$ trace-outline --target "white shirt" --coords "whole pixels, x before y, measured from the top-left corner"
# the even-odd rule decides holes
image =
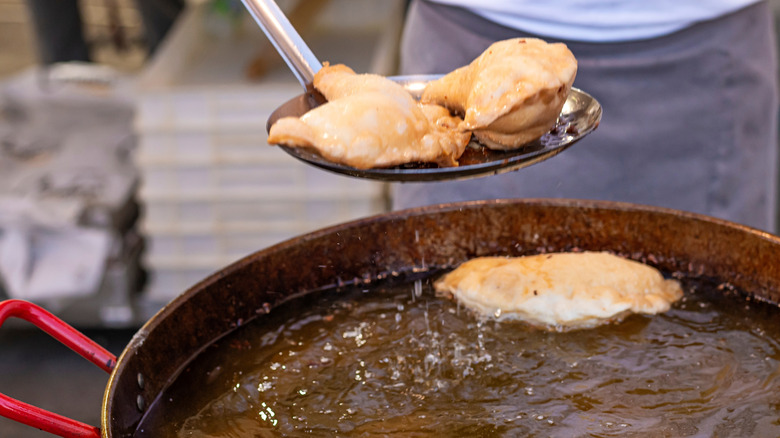
[[[496,23],[533,34],[565,40],[596,42],[613,42],[646,39],[665,35],[677,31],[697,22],[716,18],[758,2],[760,0],[481,0],[431,0],[440,3],[463,7]]]

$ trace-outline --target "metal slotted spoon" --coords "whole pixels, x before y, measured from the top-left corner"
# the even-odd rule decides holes
[[[598,127],[602,111],[600,104],[591,95],[572,87],[554,129],[542,137],[515,150],[507,151],[493,151],[473,141],[458,160],[460,165],[456,167],[440,167],[431,163],[412,163],[386,168],[359,169],[327,160],[313,149],[279,145],[285,152],[306,163],[333,172],[359,178],[400,182],[416,182],[464,179],[503,173],[523,168],[555,156],[578,141]],[[290,116],[299,117],[326,101],[312,86],[314,75],[323,66],[290,23],[285,15],[273,0],[242,0],[249,12],[262,29],[304,88],[304,93],[283,104],[272,113],[267,122],[267,130],[280,118]],[[428,82],[437,79],[442,75],[389,76],[409,91],[415,98],[419,98]]]

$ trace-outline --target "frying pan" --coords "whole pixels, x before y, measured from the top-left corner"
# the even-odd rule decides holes
[[[780,304],[780,237],[726,221],[679,211],[631,204],[596,201],[539,199],[535,200],[494,200],[432,206],[370,217],[307,234],[254,253],[209,276],[166,305],[138,331],[115,363],[112,355],[30,303],[13,300],[0,303],[0,323],[10,316],[22,317],[36,323],[110,373],[104,395],[100,429],[51,414],[4,396],[0,397],[0,414],[65,437],[130,437],[153,401],[191,358],[207,346],[239,326],[261,318],[284,301],[315,291],[346,285],[368,283],[380,278],[430,275],[477,256],[498,255],[518,256],[546,251],[607,250],[641,261],[667,272],[717,281],[753,300]]]
[[[279,145],[285,152],[307,164],[332,172],[353,177],[396,182],[418,182],[466,179],[514,171],[550,158],[565,150],[597,128],[600,122],[602,110],[597,100],[583,90],[571,89],[555,127],[541,138],[527,144],[521,148],[509,151],[492,151],[472,141],[456,167],[441,167],[428,163],[413,163],[387,168],[359,169],[327,160],[315,150]],[[283,104],[271,114],[267,122],[267,130],[281,117],[300,117],[310,110],[324,103],[325,99],[312,85],[315,73],[323,66],[273,0],[242,0],[247,9],[280,54],[303,87],[305,92]],[[426,84],[441,75],[390,76],[389,78],[405,87],[418,100]]]

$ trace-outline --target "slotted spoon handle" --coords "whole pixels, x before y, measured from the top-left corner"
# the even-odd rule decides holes
[[[282,57],[303,87],[306,92],[311,91],[314,75],[323,66],[298,33],[278,6],[273,0],[242,0],[244,5],[278,52]]]

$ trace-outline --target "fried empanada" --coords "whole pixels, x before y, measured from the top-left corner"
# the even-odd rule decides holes
[[[517,38],[494,43],[470,64],[455,70],[441,78],[428,84],[421,98],[422,102],[439,104],[465,115],[461,126],[461,130],[473,132],[477,140],[489,148],[503,150],[514,149],[540,137],[553,128],[570,91],[577,71],[577,60],[564,43],[550,43],[535,38]]]
[[[457,130],[460,119],[450,115],[445,107],[420,104],[401,86],[382,76],[370,74],[359,75],[344,65],[325,65],[315,76],[314,85],[329,101],[298,118],[289,117],[278,120],[271,128],[268,143],[313,148],[328,160],[361,169],[390,166],[413,162],[434,162],[443,166],[454,166],[470,140],[470,134]]]
[[[593,327],[605,323],[618,321],[631,313],[654,314],[667,311],[674,302],[683,296],[682,289],[676,280],[666,279],[653,267],[604,252],[585,252],[581,253],[556,253],[512,258],[500,257],[483,257],[467,261],[435,283],[437,293],[451,294],[461,303],[485,316],[494,316],[500,320],[519,320],[534,326],[557,331]]]
[[[327,63],[314,75],[313,86],[329,101],[362,93],[373,92],[381,92],[398,98],[404,101],[410,99],[414,100],[408,91],[398,84],[383,76],[375,74],[357,74],[348,66],[341,64],[331,65]]]

